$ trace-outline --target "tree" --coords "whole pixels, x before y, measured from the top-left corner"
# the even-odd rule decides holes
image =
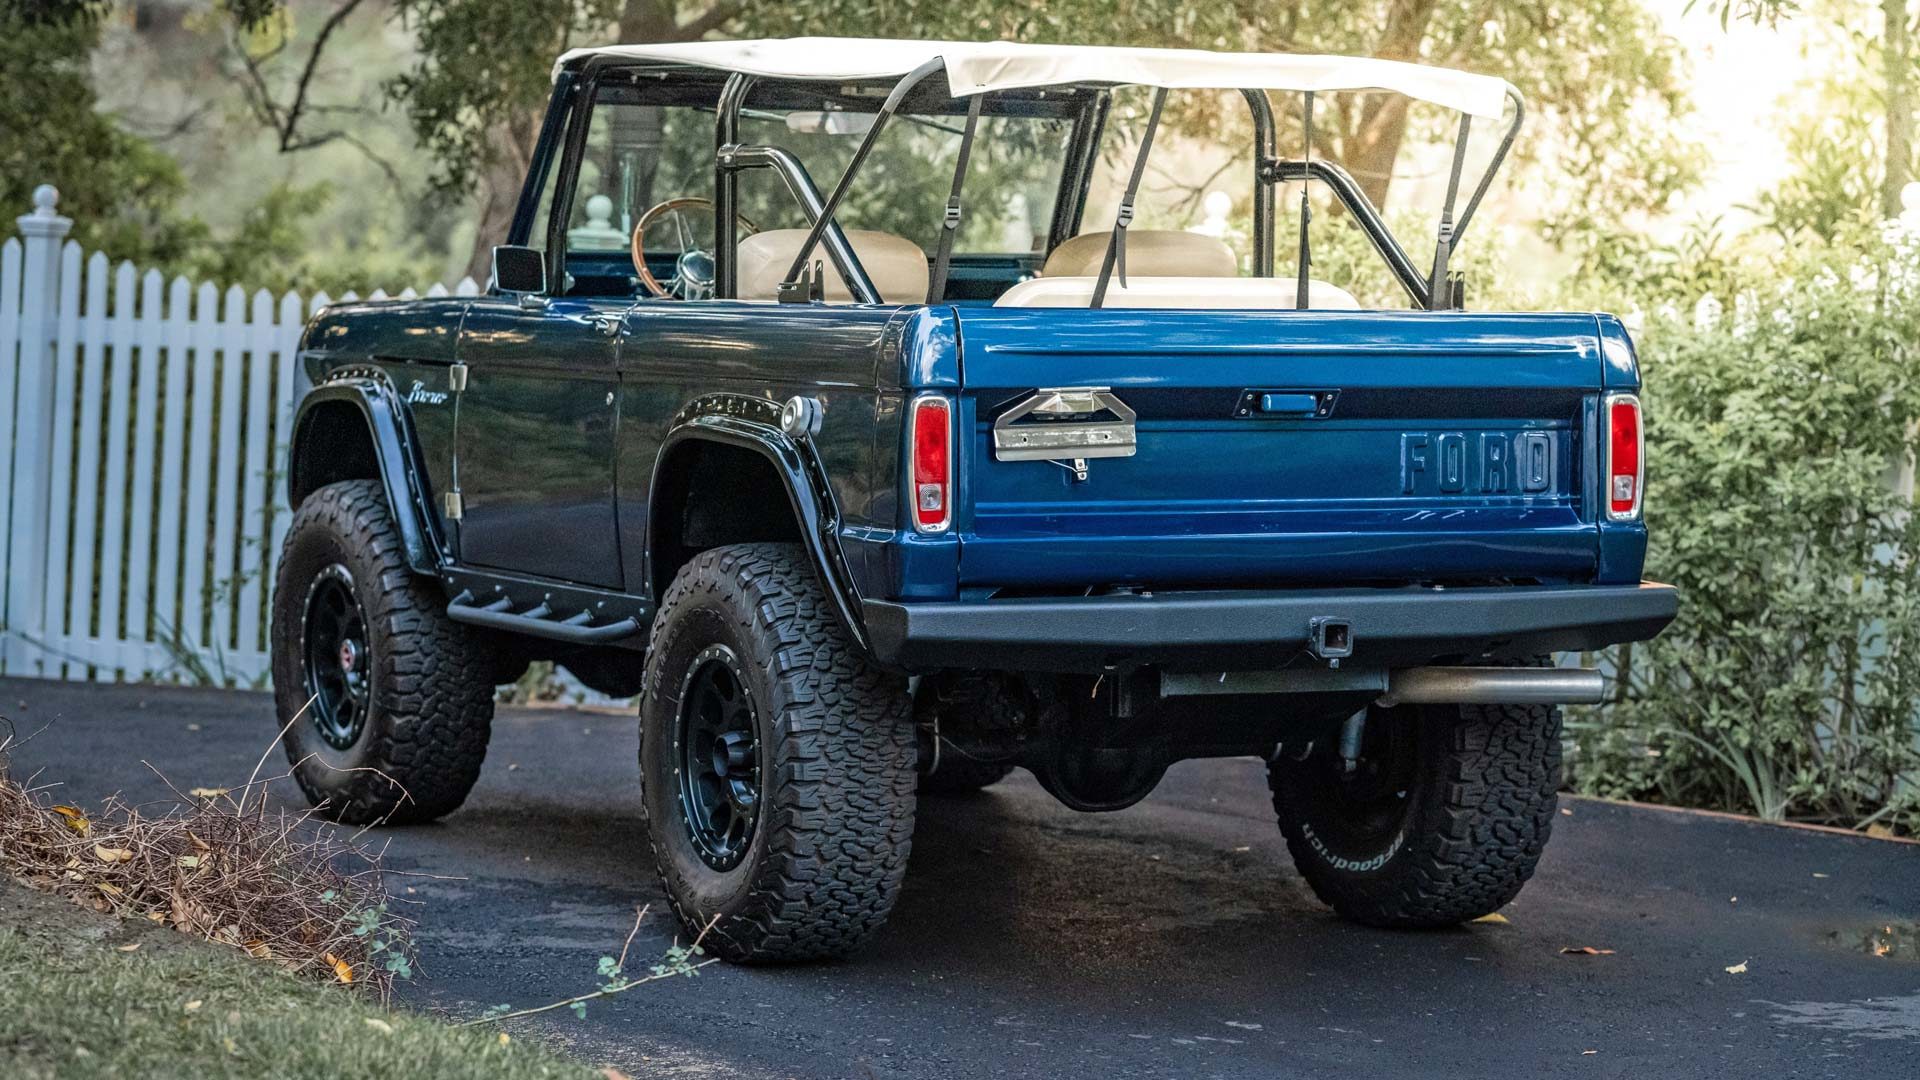
[[[1519,157],[1554,155],[1568,163],[1545,221],[1550,235],[1564,241],[1579,234],[1583,220],[1657,210],[1697,176],[1697,159],[1671,133],[1669,121],[1685,111],[1675,48],[1637,0],[1570,0],[1550,6],[1503,0],[1364,0],[1326,8],[1299,0],[1205,4],[1187,0],[1058,0],[1043,6],[1015,0],[793,0],[777,5],[714,0],[395,0],[395,16],[413,30],[420,58],[415,68],[389,87],[436,164],[435,182],[443,192],[477,191],[482,206],[471,269],[483,274],[486,254],[505,232],[532,148],[554,56],[574,45],[606,41],[655,42],[695,40],[717,30],[740,35],[830,34],[1128,44],[1370,55],[1473,69],[1505,77],[1523,89],[1546,136],[1521,145]],[[1316,154],[1343,161],[1378,205],[1389,200],[1397,162],[1410,137],[1443,136],[1449,118],[1413,113],[1403,97],[1345,94],[1325,107],[1316,128]],[[229,0],[234,8],[272,9],[282,0]]]
[[[745,5],[734,0],[709,0],[695,5],[666,0],[397,0],[396,13],[415,33],[420,58],[414,69],[390,87],[435,162],[434,186],[443,191],[462,192],[478,187],[479,221],[467,272],[480,280],[487,274],[491,247],[504,239],[534,147],[555,57],[574,45],[600,41],[653,42],[696,40],[732,21]]]
[[[177,260],[208,240],[206,227],[171,214],[184,185],[179,170],[168,157],[98,112],[88,65],[98,34],[98,17],[107,5],[91,0],[3,0],[0,13],[0,113],[10,121],[0,127],[0,203],[12,214],[26,211],[33,186],[51,181],[61,192],[60,210],[77,221],[73,237],[83,244],[133,258]]]
[[[1879,82],[1874,106],[1879,110],[1881,149],[1877,190],[1879,215],[1888,221],[1902,214],[1904,188],[1915,179],[1914,144],[1915,113],[1920,101],[1915,98],[1916,70],[1920,57],[1914,52],[1915,14],[1908,0],[1879,0],[1880,35],[1861,34],[1856,39],[1866,53],[1877,54]],[[1710,8],[1719,14],[1724,25],[1733,17],[1770,25],[1801,13],[1799,0],[1712,0]],[[1861,12],[1844,0],[1818,5],[1819,14],[1840,26],[1857,26]]]

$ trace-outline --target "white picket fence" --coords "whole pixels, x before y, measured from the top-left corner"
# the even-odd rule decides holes
[[[264,682],[268,669],[265,615],[273,562],[287,519],[283,463],[293,408],[303,384],[294,354],[305,317],[331,301],[324,293],[307,298],[172,279],[64,241],[73,223],[56,213],[57,191],[36,189],[32,212],[18,219],[19,236],[0,245],[0,553],[0,674],[103,680],[161,679],[250,686]],[[477,292],[470,278],[453,290],[436,284],[428,295]]]

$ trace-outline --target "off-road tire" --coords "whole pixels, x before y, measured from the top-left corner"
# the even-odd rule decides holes
[[[407,824],[433,820],[457,809],[477,780],[486,751],[494,705],[493,660],[478,635],[445,615],[445,599],[435,582],[412,572],[381,486],[372,480],[351,480],[324,486],[307,497],[293,515],[278,561],[271,625],[272,670],[278,720],[295,781],[323,816],[349,824]],[[353,596],[366,616],[369,704],[358,740],[344,750],[328,744],[302,711],[309,703],[303,645],[308,595],[317,576],[335,564],[351,573]]]
[[[917,750],[906,679],[875,667],[843,628],[801,548],[790,544],[749,542],[707,550],[682,567],[665,593],[652,626],[640,712],[640,777],[652,853],[671,905],[689,935],[704,933],[704,950],[736,962],[787,962],[846,956],[867,943],[890,915],[908,862],[915,810]],[[696,659],[719,646],[733,651],[753,707],[758,784],[757,816],[737,864],[718,870],[702,856],[682,806],[675,737],[681,726],[680,700],[696,671]]]
[[[1317,896],[1345,917],[1367,925],[1392,928],[1434,928],[1454,925],[1498,910],[1514,898],[1532,874],[1552,829],[1561,770],[1560,711],[1550,706],[1409,706],[1373,712],[1367,723],[1412,723],[1417,747],[1405,796],[1390,838],[1374,835],[1357,844],[1336,818],[1343,810],[1327,779],[1338,758],[1321,749],[1296,761],[1285,745],[1268,770],[1278,820],[1294,862]]]
[[[919,790],[922,794],[943,795],[963,795],[977,792],[1007,777],[1015,767],[1011,764],[976,761],[963,758],[949,748],[942,748],[942,756],[937,768],[933,773],[920,777]]]

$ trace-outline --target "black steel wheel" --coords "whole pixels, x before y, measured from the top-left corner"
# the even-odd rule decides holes
[[[681,814],[699,855],[713,870],[726,871],[739,863],[751,845],[759,815],[761,767],[756,710],[752,691],[737,654],[729,647],[717,643],[698,652],[682,686],[674,746]]]
[[[354,592],[353,575],[343,564],[333,563],[323,568],[313,581],[306,600],[302,643],[309,716],[320,737],[335,750],[349,750],[362,734],[370,706],[369,670],[370,662],[366,617]]]

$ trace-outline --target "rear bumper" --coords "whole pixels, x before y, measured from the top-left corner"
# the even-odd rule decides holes
[[[910,670],[953,668],[1072,672],[1096,672],[1112,665],[1157,665],[1177,670],[1255,670],[1281,667],[1306,648],[1311,621],[1331,618],[1351,624],[1353,666],[1398,668],[1491,655],[1509,657],[1588,649],[1651,638],[1673,620],[1679,605],[1674,587],[1645,582],[1637,585],[1528,586],[1444,589],[1423,587],[1321,590],[1235,590],[1060,598],[1016,598],[970,602],[864,602],[865,622],[873,652],[884,663]]]

